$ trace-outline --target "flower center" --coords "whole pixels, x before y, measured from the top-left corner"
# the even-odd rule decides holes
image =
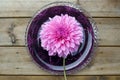
[[[62,27],[58,28],[56,32],[57,36],[56,36],[58,40],[66,39],[68,35],[68,33],[67,29],[66,29]]]

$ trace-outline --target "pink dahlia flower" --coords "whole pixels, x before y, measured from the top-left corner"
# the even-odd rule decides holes
[[[60,57],[66,57],[70,54],[71,54],[76,51],[77,51],[80,44],[83,40],[83,28],[82,28],[80,23],[78,22],[77,21],[74,17],[70,16],[69,17],[66,13],[65,15],[62,14],[61,16],[57,15],[52,18],[49,18],[49,20],[43,24],[41,25],[41,29],[39,35],[40,40],[41,38],[41,45],[44,49],[48,51],[49,56],[53,56],[57,54]]]

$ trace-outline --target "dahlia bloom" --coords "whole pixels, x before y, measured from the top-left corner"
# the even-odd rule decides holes
[[[79,46],[80,46],[80,42],[81,44],[83,40],[83,29],[80,23],[78,22],[77,21],[74,17],[67,15],[69,14],[62,15],[64,14],[59,15],[61,16],[57,15],[52,18],[49,18],[49,20],[45,22],[45,23],[41,25],[41,27],[38,38],[41,39],[41,45],[44,49],[48,51],[49,56],[59,55],[57,56],[61,57],[65,57],[64,58],[68,56],[68,55],[73,53],[73,52],[77,51]]]

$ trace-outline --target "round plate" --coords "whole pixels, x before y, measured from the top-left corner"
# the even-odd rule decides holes
[[[66,59],[66,69],[67,73],[72,73],[70,72],[74,71],[79,68],[80,69],[84,68],[90,61],[93,54],[93,50],[96,40],[96,36],[94,27],[93,22],[93,20],[87,15],[85,10],[80,7],[80,6],[72,4],[73,3],[63,2],[56,2],[52,3],[43,7],[40,11],[37,12],[30,22],[27,28],[26,35],[26,42],[29,52],[36,63],[43,69],[58,73],[62,73],[64,69],[63,68],[63,59],[58,57],[57,55],[55,56],[48,56],[48,51],[44,50],[41,46],[41,42],[42,41],[38,40],[38,34],[40,30],[42,24],[48,20],[50,16],[51,18],[55,16],[55,15],[68,14],[70,16],[71,16],[75,17],[78,22],[82,25],[83,29],[84,37],[83,42],[79,47],[78,51],[73,53],[75,54],[73,55],[69,55]]]

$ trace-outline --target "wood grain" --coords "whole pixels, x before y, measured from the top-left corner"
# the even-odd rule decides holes
[[[87,10],[92,16],[99,17],[120,17],[120,0],[78,0],[80,5],[84,8],[86,9],[84,10]]]
[[[1,0],[0,3],[0,17],[29,17],[33,16],[33,15],[38,9],[39,11],[41,7],[47,4],[48,4],[48,1],[46,0],[28,0],[30,1],[26,0]],[[120,0],[67,0],[68,1],[70,2],[79,4],[86,10],[94,17],[120,17]],[[49,4],[50,3],[56,1],[56,0],[49,0]],[[65,0],[57,0],[58,1],[67,1]]]
[[[47,72],[42,70],[35,64],[30,56],[27,52],[26,48],[24,47],[0,47],[0,74],[3,75],[51,75],[51,74]],[[76,73],[71,75],[119,75],[120,73],[120,47],[98,47],[98,49],[96,53],[95,57],[91,63],[92,64],[89,64],[86,68],[81,71],[79,71]]]
[[[25,44],[25,33],[27,25],[30,19],[31,18],[4,18],[0,19],[0,46],[9,46],[13,45],[18,46],[16,45],[20,46],[24,46]],[[96,21],[98,28],[99,36],[98,34],[99,42],[99,46],[120,46],[120,37],[117,36],[120,34],[120,18],[94,18],[95,22]],[[12,41],[13,38],[9,35],[11,35],[12,32],[15,36],[15,38],[16,42],[14,44]],[[10,32],[9,30],[10,28]]]
[[[63,76],[0,76],[0,80],[64,80]],[[120,76],[67,76],[68,80],[120,80]]]

